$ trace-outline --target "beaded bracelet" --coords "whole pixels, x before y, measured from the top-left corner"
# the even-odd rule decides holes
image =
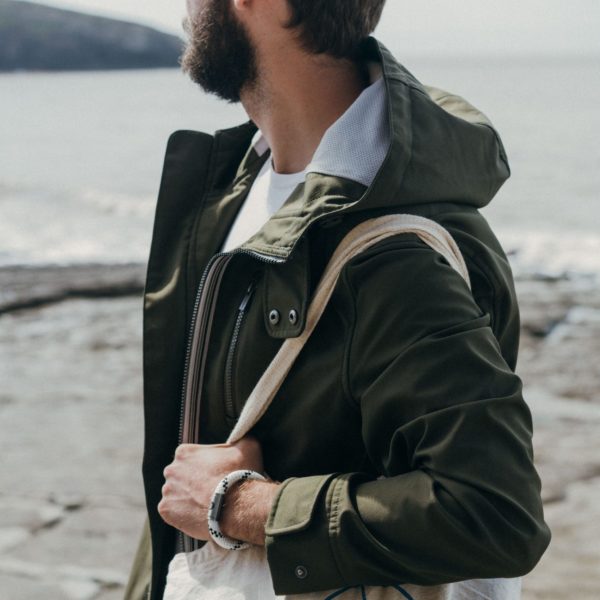
[[[249,543],[231,538],[222,533],[218,522],[221,515],[224,504],[225,494],[235,482],[254,479],[259,480],[267,480],[264,476],[256,471],[248,470],[236,470],[228,474],[220,481],[212,495],[208,511],[208,530],[213,540],[220,546],[229,550],[240,550],[250,547]]]

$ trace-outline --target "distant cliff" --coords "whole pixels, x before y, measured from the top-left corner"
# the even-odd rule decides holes
[[[182,42],[180,38],[137,24],[60,9],[38,4],[13,0],[0,0],[0,71],[29,70],[77,70],[176,67],[182,48]]]

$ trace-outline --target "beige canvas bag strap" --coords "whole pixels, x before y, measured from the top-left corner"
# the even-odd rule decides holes
[[[350,231],[341,241],[331,258],[322,276],[307,312],[305,328],[299,337],[286,339],[248,398],[237,422],[227,441],[233,443],[244,437],[253,426],[258,422],[269,406],[303,347],[315,328],[328,303],[342,269],[347,262],[362,251],[390,236],[402,233],[414,233],[435,250],[444,256],[448,262],[465,280],[470,290],[471,286],[469,275],[462,255],[455,241],[446,229],[430,219],[410,214],[394,214],[365,220]]]

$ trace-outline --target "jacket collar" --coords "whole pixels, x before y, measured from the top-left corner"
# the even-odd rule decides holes
[[[286,261],[304,233],[312,224],[358,211],[374,210],[390,212],[404,212],[407,206],[438,202],[458,202],[480,208],[489,202],[510,173],[502,142],[486,116],[460,97],[422,84],[375,38],[365,39],[361,59],[380,65],[385,85],[387,118],[389,129],[389,147],[378,171],[368,186],[339,175],[309,171],[303,184],[299,185],[277,212],[240,248]],[[235,134],[238,143],[244,143],[248,149],[239,167],[236,179],[251,182],[269,154],[251,142],[258,129],[251,121],[244,126],[220,132],[221,137]]]
[[[352,104],[325,132],[317,148],[311,161],[304,170],[304,174],[313,173],[345,178],[361,183],[366,187],[370,185],[379,169],[388,151],[390,139],[390,130],[388,121],[387,98],[381,65],[377,62],[371,61],[366,64],[369,75],[370,83]],[[270,151],[267,140],[259,129],[253,139],[252,145],[255,152],[260,156]]]

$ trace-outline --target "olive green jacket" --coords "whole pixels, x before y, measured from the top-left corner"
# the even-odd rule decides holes
[[[181,407],[191,327],[197,325],[197,295],[209,302],[203,351],[207,359],[200,380],[199,444],[224,442],[251,390],[285,338],[299,335],[304,326],[307,306],[326,262],[343,235],[360,220],[387,213],[412,213],[431,218],[449,230],[465,257],[473,292],[443,258],[413,234],[400,234],[377,244],[346,265],[324,315],[266,414],[252,431],[262,444],[266,473],[282,483],[266,527],[266,548],[276,594],[292,594],[360,584],[381,585],[404,582],[426,585],[476,578],[519,576],[531,570],[549,544],[550,534],[543,518],[539,479],[533,464],[531,415],[523,399],[521,379],[515,374],[519,336],[519,312],[511,271],[504,251],[479,210],[489,203],[510,172],[500,139],[486,118],[461,98],[423,86],[372,37],[364,45],[365,58],[382,63],[387,93],[391,141],[386,159],[369,189],[348,179],[312,172],[256,235],[234,252],[214,258],[268,153],[260,157],[250,144],[257,127],[251,123],[210,135],[188,131],[177,132],[169,139],[157,208],[144,297],[144,367],[145,445],[143,469],[149,523],[138,550],[127,593],[128,600],[143,598],[151,579],[151,599],[161,599],[168,565],[177,547],[178,532],[164,523],[157,512],[165,468],[180,441]],[[224,260],[219,282],[204,289],[202,278],[211,260]]]

